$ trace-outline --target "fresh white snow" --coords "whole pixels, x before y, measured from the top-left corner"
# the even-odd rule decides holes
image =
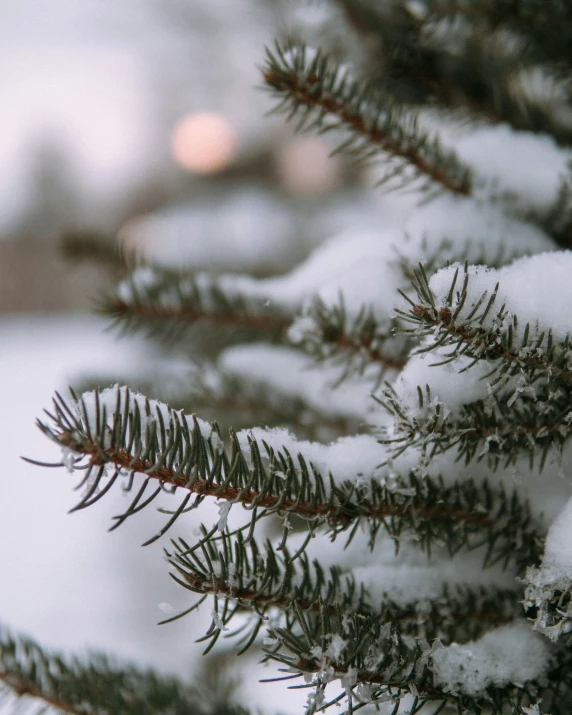
[[[454,643],[449,646],[435,651],[432,658],[435,685],[451,693],[460,693],[473,696],[481,694],[489,687],[502,687],[514,682],[521,683],[542,677],[549,668],[552,653],[550,645],[546,639],[532,631],[529,624],[524,621],[491,630],[479,639],[462,645]]]
[[[499,288],[494,305],[483,323],[485,327],[491,326],[503,305],[507,314],[507,321],[515,314],[518,318],[517,336],[522,335],[528,322],[535,333],[551,329],[555,338],[563,338],[572,331],[570,313],[572,302],[572,283],[569,279],[572,269],[572,251],[554,251],[521,258],[498,269],[491,269],[484,266],[468,266],[468,297],[458,317],[461,321],[470,311],[486,290],[488,299],[493,293],[498,282]],[[454,264],[439,271],[431,277],[429,284],[439,306],[444,305],[456,271],[458,275],[455,293],[461,289],[465,274],[462,264]],[[454,295],[451,308],[455,308],[458,302]]]

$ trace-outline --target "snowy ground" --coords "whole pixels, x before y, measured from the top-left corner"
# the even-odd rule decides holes
[[[63,470],[42,469],[21,461],[20,454],[43,460],[58,459],[58,452],[34,426],[34,420],[50,402],[54,389],[61,389],[85,372],[126,371],[138,358],[142,344],[132,340],[118,342],[112,334],[103,332],[104,322],[90,316],[78,315],[65,317],[1,318],[0,323],[0,393],[3,397],[4,416],[0,438],[4,466],[0,480],[0,569],[0,612],[3,623],[36,638],[47,645],[82,652],[88,647],[110,651],[186,677],[196,669],[202,647],[193,642],[206,626],[208,609],[173,626],[156,627],[163,615],[157,605],[166,601],[178,609],[189,605],[191,596],[170,583],[159,544],[142,549],[137,546],[151,534],[158,516],[151,510],[109,535],[110,517],[127,506],[121,493],[109,494],[101,503],[83,512],[67,515],[76,500],[71,476]],[[289,704],[284,685],[257,685],[256,679],[272,674],[253,670],[244,677],[249,701],[256,692],[258,702],[268,712],[300,713],[301,707]]]

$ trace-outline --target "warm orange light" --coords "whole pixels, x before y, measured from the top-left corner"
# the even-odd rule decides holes
[[[237,151],[237,137],[229,122],[222,116],[212,112],[199,112],[187,115],[177,123],[173,131],[171,143],[172,153],[176,161],[186,169],[194,173],[203,174],[215,173],[227,167],[235,158]]]

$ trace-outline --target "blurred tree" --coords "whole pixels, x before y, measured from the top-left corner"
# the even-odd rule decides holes
[[[82,212],[81,199],[77,189],[77,178],[72,159],[64,147],[54,138],[45,140],[31,150],[32,164],[30,182],[31,187],[28,209],[12,229],[13,234],[29,240],[31,237],[43,239],[56,239],[64,225],[72,226],[80,219]]]

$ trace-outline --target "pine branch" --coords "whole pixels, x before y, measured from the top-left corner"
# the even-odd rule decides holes
[[[569,360],[571,336],[556,340],[550,330],[528,324],[522,329],[516,314],[508,319],[504,304],[497,312],[493,310],[499,286],[490,295],[486,290],[479,298],[470,291],[470,276],[465,265],[462,287],[456,290],[460,270],[456,270],[445,299],[437,301],[421,266],[413,283],[418,299],[417,303],[402,292],[410,307],[408,311],[399,311],[402,319],[415,325],[409,332],[427,338],[417,353],[436,351],[439,357],[434,367],[463,359],[461,373],[484,361],[491,367],[487,375],[489,396],[463,405],[450,412],[446,406],[432,397],[430,386],[418,386],[419,406],[417,410],[404,403],[390,384],[384,389],[382,403],[396,419],[389,441],[398,453],[412,447],[421,448],[427,456],[454,448],[466,462],[486,458],[495,469],[501,461],[512,464],[522,451],[528,452],[531,462],[540,454],[540,469],[551,449],[561,450],[572,433],[571,407],[572,375]]]
[[[225,448],[216,427],[132,393],[125,387],[100,393],[96,391],[68,404],[59,397],[54,402],[54,413],[49,415],[52,425],[40,424],[42,431],[63,449],[65,465],[71,470],[84,469],[87,492],[75,509],[81,509],[94,503],[108,491],[122,474],[129,475],[126,490],[133,488],[135,472],[143,474],[146,478],[125,514],[118,517],[115,527],[149,504],[164,490],[182,488],[186,495],[165,526],[147,544],[162,536],[181,514],[195,508],[208,496],[240,504],[251,509],[250,534],[257,520],[277,512],[299,515],[307,521],[310,536],[319,526],[326,526],[333,536],[357,526],[365,518],[369,524],[372,543],[381,527],[397,542],[404,530],[413,530],[421,546],[429,551],[434,540],[444,541],[451,554],[461,548],[488,544],[487,561],[522,559],[530,563],[538,551],[538,535],[526,505],[485,483],[477,485],[469,480],[448,487],[428,479],[417,479],[413,473],[406,479],[396,479],[391,489],[372,477],[370,485],[361,478],[337,484],[331,473],[325,476],[300,452],[295,459],[286,448],[274,449],[263,441],[261,446],[252,436],[248,438],[248,452],[244,451],[237,436],[231,432],[229,449]],[[152,480],[158,487],[142,502],[143,495]],[[101,489],[110,465],[114,474]],[[355,446],[359,453],[364,447],[361,442]],[[283,544],[289,532],[285,526]]]
[[[421,268],[413,266],[411,260],[399,253],[396,269],[402,272],[404,289],[411,283],[419,299],[416,303],[406,297],[411,306],[408,312],[398,311],[399,319],[380,319],[370,306],[363,305],[355,318],[348,316],[342,295],[337,304],[327,305],[316,296],[305,308],[303,314],[297,317],[287,333],[290,341],[317,360],[340,366],[342,370],[336,385],[353,375],[365,378],[375,375],[375,390],[388,372],[401,371],[420,336],[434,338],[430,344],[413,353],[442,346],[455,348],[454,357],[466,354],[493,361],[501,356],[514,367],[515,360],[521,359],[525,365],[536,368],[530,379],[537,379],[539,368],[552,377],[561,373],[555,364],[558,360],[568,372],[567,361],[568,342],[564,340],[557,346],[549,333],[541,343],[529,328],[526,340],[513,352],[503,345],[515,340],[513,328],[508,328],[504,337],[500,333],[504,324],[502,311],[494,320],[492,328],[485,329],[481,321],[487,316],[484,310],[466,324],[464,313],[457,326],[451,324],[451,312],[449,303],[440,311],[434,306],[435,298],[428,287],[427,274],[449,265],[443,254],[451,256],[451,241],[443,241],[438,250],[431,253]],[[483,246],[481,251],[473,242],[470,246],[474,263],[501,267],[512,257],[504,245],[500,245],[495,254]],[[456,299],[457,303],[465,302],[469,282]],[[469,253],[469,241],[464,248],[456,251],[457,256]],[[416,326],[410,330],[404,326],[413,322]],[[485,305],[490,312],[494,302]],[[466,341],[472,342],[472,346],[466,346]],[[438,341],[434,336],[438,328]]]
[[[346,698],[347,715],[370,703],[391,702],[395,705],[393,713],[403,712],[399,706],[405,696],[413,695],[413,705],[409,704],[408,713],[418,713],[426,703],[434,703],[439,713],[448,703],[462,713],[501,715],[508,712],[523,715],[541,698],[554,707],[554,713],[564,715],[572,684],[568,670],[571,658],[567,651],[561,651],[556,665],[552,668],[548,679],[541,678],[516,685],[488,689],[479,697],[449,692],[436,686],[433,679],[432,659],[441,646],[437,640],[431,647],[425,639],[405,637],[397,626],[380,621],[377,616],[341,615],[334,622],[325,606],[317,618],[311,618],[296,606],[296,616],[301,634],[280,627],[270,628],[269,633],[278,645],[264,650],[268,658],[285,666],[286,677],[302,676],[315,687],[308,700],[307,715],[326,708]],[[340,680],[339,694],[327,702],[325,695],[326,687],[335,680]]]
[[[292,610],[294,600],[304,612],[318,614],[321,608],[328,607],[331,618],[353,611],[362,615],[375,614],[386,623],[399,624],[402,633],[431,640],[438,638],[448,643],[456,639],[470,640],[479,636],[489,627],[511,621],[518,613],[519,596],[515,589],[475,588],[468,587],[444,588],[439,596],[429,601],[423,598],[407,606],[398,603],[385,594],[379,601],[357,584],[350,573],[345,573],[337,566],[324,571],[316,558],[311,563],[304,552],[291,556],[285,548],[278,553],[275,546],[268,540],[262,550],[252,537],[246,542],[239,533],[235,540],[225,534],[218,542],[211,540],[201,545],[200,550],[190,546],[182,539],[172,542],[176,552],[166,554],[175,571],[171,576],[180,585],[202,596],[198,603],[164,622],[175,620],[197,608],[209,593],[215,596],[213,619],[205,637],[211,639],[209,650],[237,613],[252,612],[251,623],[224,637],[240,635],[240,654],[254,643],[262,625],[282,623],[285,628],[292,629],[296,620]]]
[[[528,453],[531,469],[538,458],[540,472],[550,452],[561,453],[567,440],[572,436],[572,421],[570,417],[570,395],[561,392],[551,393],[543,399],[520,397],[514,402],[492,394],[487,401],[476,401],[462,406],[453,413],[449,413],[443,403],[432,401],[430,387],[426,386],[425,392],[419,387],[419,412],[411,411],[408,406],[403,404],[390,385],[386,385],[381,403],[396,418],[387,439],[381,441],[390,446],[394,457],[409,449],[419,449],[423,454],[422,463],[427,463],[434,455],[456,449],[459,460],[463,460],[465,464],[486,459],[492,469],[497,469],[502,462],[507,466],[515,463],[523,452]]]
[[[378,65],[384,70],[374,75],[374,80],[405,102],[414,105],[426,104],[432,107],[436,105],[449,114],[461,111],[475,120],[485,120],[490,123],[497,124],[505,119],[484,97],[480,87],[482,83],[481,75],[485,75],[486,71],[475,57],[452,57],[445,43],[430,43],[426,40],[432,36],[431,19],[428,18],[427,4],[394,5],[388,10],[388,6],[374,6],[366,0],[338,0],[349,22],[359,33],[375,39],[379,58]],[[457,46],[461,39],[457,35]]]
[[[378,317],[374,306],[349,319],[342,302],[330,308],[318,301],[288,331],[314,358],[343,365],[340,381],[355,372],[368,379],[405,371],[382,395],[393,418],[381,443],[370,435],[351,436],[332,445],[299,443],[284,431],[256,429],[222,438],[218,426],[122,388],[57,399],[40,429],[63,450],[60,465],[81,473],[84,492],[75,509],[91,506],[122,481],[134,497],[112,528],[146,508],[162,493],[183,495],[149,543],[164,535],[178,519],[210,497],[219,500],[219,521],[203,530],[194,544],[179,538],[167,554],[173,580],[200,598],[174,621],[211,597],[215,604],[205,638],[207,653],[223,634],[238,637],[241,652],[258,643],[263,626],[269,626],[264,658],[282,664],[289,678],[303,677],[311,689],[306,715],[346,700],[348,714],[368,706],[414,714],[540,715],[539,703],[553,715],[569,715],[572,687],[572,580],[551,573],[546,528],[535,520],[521,490],[510,492],[496,481],[473,479],[465,466],[486,458],[492,471],[529,453],[531,468],[539,458],[539,474],[553,449],[562,452],[572,432],[572,338],[536,325],[524,325],[497,300],[498,287],[475,297],[466,264],[462,286],[459,268],[443,297],[443,274],[430,284],[422,267],[412,278],[417,298],[401,293],[410,305],[393,320]],[[363,0],[338,0],[358,29],[378,38],[379,76],[366,84],[321,52],[302,47],[269,51],[263,73],[268,90],[281,101],[277,109],[298,120],[298,129],[341,132],[347,139],[340,147],[362,160],[380,158],[388,164],[384,182],[471,197],[471,169],[421,126],[421,112],[431,106],[450,113],[459,107],[490,122],[508,121],[516,128],[547,132],[564,145],[571,140],[569,71],[572,59],[572,10],[567,0],[425,0],[377,3]],[[273,284],[236,276],[181,275],[159,269],[137,269],[101,308],[125,329],[142,327],[163,337],[187,337],[204,356],[236,340],[282,341],[301,300],[276,287],[286,306],[268,302]],[[67,661],[29,641],[0,632],[0,689],[70,713],[190,713],[216,715],[194,689],[130,666],[117,667],[101,656]],[[268,421],[299,420],[308,407],[305,400],[283,400],[278,411],[268,388],[222,375],[215,391],[200,376],[184,397],[192,408],[222,409],[231,424],[236,414],[265,408]],[[550,227],[561,243],[569,243],[571,182],[564,182],[555,210],[527,218]],[[469,380],[418,387],[418,406],[410,384],[422,370],[419,354],[433,352],[437,377],[450,376],[459,364]],[[484,575],[473,557],[458,574],[451,558],[462,550],[476,550],[484,568],[499,563],[524,580],[510,589],[495,587],[497,571]],[[360,561],[340,553],[338,565],[323,568],[324,552],[309,545],[314,536],[351,541]],[[453,448],[465,465],[448,460],[444,478],[423,475],[432,458]],[[490,215],[489,245],[509,234],[521,237],[516,223],[494,225],[496,208]],[[282,519],[283,535],[260,546],[255,537],[269,515],[270,529]],[[377,564],[360,551],[395,545],[395,562]],[[523,232],[519,252],[543,244],[542,232]],[[88,240],[74,247],[106,261],[112,256]],[[246,517],[228,526],[229,510],[240,503]],[[536,76],[549,80],[552,97],[531,86]],[[510,647],[524,642],[527,658],[511,657]],[[413,448],[418,462],[394,458]],[[462,581],[470,582],[438,591],[437,583]],[[417,569],[420,554],[438,559]],[[229,714],[247,715],[227,702]],[[559,644],[551,643],[531,631],[540,631]],[[414,236],[412,253],[422,248]],[[323,416],[312,410],[314,425]]]
[[[64,258],[78,263],[83,262],[105,266],[115,274],[124,272],[131,259],[116,241],[104,235],[89,231],[69,231],[60,236],[60,249]]]
[[[5,688],[1,699],[9,701],[11,695],[19,699],[23,697],[28,704],[27,712],[36,705],[34,713],[45,712],[46,705],[55,708],[59,711],[76,715],[92,715],[96,713],[120,713],[124,715],[182,715],[191,712],[201,715],[214,715],[212,708],[205,703],[205,695],[198,690],[184,685],[173,678],[160,675],[151,670],[143,670],[131,665],[118,665],[104,655],[92,654],[88,658],[66,657],[58,653],[44,649],[35,642],[21,636],[15,636],[2,629],[0,633],[0,682]],[[244,709],[227,703],[225,709],[228,715],[248,715]]]
[[[168,618],[163,623],[175,620],[196,609],[208,595],[214,595],[213,620],[202,640],[210,640],[205,653],[210,650],[236,614],[251,611],[251,618],[225,637],[240,636],[238,654],[242,654],[255,643],[261,627],[267,625],[270,619],[276,622],[278,617],[283,617],[287,628],[294,624],[290,612],[293,597],[299,599],[305,609],[315,609],[321,597],[333,604],[339,601],[345,609],[353,604],[358,608],[364,607],[364,593],[349,576],[343,577],[338,568],[332,568],[326,573],[315,560],[311,565],[303,552],[292,557],[285,548],[279,554],[269,541],[262,550],[251,536],[246,542],[239,531],[236,540],[225,534],[219,539],[200,542],[200,548],[190,546],[182,539],[173,542],[175,553],[165,552],[174,570],[170,575],[179,585],[203,597],[189,609]]]
[[[363,158],[381,154],[395,161],[390,176],[402,176],[405,183],[411,181],[404,175],[407,167],[412,167],[417,175],[426,177],[428,186],[434,183],[455,194],[469,195],[471,191],[469,170],[463,166],[451,151],[445,151],[436,138],[424,133],[418,128],[415,115],[404,111],[391,97],[357,83],[347,69],[338,66],[318,52],[312,57],[305,47],[295,47],[287,50],[276,44],[276,55],[267,49],[267,61],[263,71],[265,83],[281,101],[276,110],[288,114],[289,119],[301,114],[298,129],[316,128],[321,132],[342,128],[350,132],[350,138],[339,148],[350,149],[356,155]],[[325,117],[331,117],[329,124]]]
[[[138,269],[120,284],[116,294],[101,300],[99,312],[113,319],[115,325],[121,326],[125,331],[138,328],[147,330],[151,335],[179,335],[189,326],[211,329],[207,348],[219,348],[227,342],[255,338],[259,339],[280,340],[291,320],[293,315],[271,304],[266,299],[243,294],[240,290],[222,286],[220,279],[203,274],[182,276],[178,273],[165,269],[144,267]],[[204,347],[205,340],[195,340],[192,345]]]
[[[571,58],[570,53],[572,10],[566,0],[548,0],[544,2],[537,0],[472,0],[468,3],[454,2],[447,0],[422,0],[433,17],[455,16],[459,15],[485,23],[490,31],[502,28],[511,30],[524,38],[529,51],[534,51],[537,61],[565,62],[569,63]]]
[[[550,133],[560,144],[567,145],[572,137],[572,127],[566,117],[571,98],[562,62],[570,63],[569,40],[564,39],[560,28],[569,12],[560,2],[548,9],[548,3],[476,0],[468,2],[449,2],[445,0],[423,0],[417,3],[375,7],[359,0],[338,0],[351,24],[369,39],[375,38],[379,57],[377,66],[384,68],[375,81],[407,102],[439,107],[442,111],[466,118],[493,124],[507,122],[518,130]],[[544,91],[535,95],[526,89],[526,80],[522,83],[522,72],[540,70],[545,74]],[[554,85],[551,97],[546,90],[549,82]]]
[[[342,297],[337,305],[329,306],[316,297],[306,310],[304,314],[295,320],[289,331],[290,340],[318,361],[326,361],[343,367],[336,385],[352,375],[359,374],[362,378],[368,368],[375,368],[377,386],[388,371],[400,371],[406,363],[406,356],[411,350],[411,341],[395,339],[394,334],[396,321],[380,321],[370,307],[364,305],[356,317],[352,319],[347,315]]]

